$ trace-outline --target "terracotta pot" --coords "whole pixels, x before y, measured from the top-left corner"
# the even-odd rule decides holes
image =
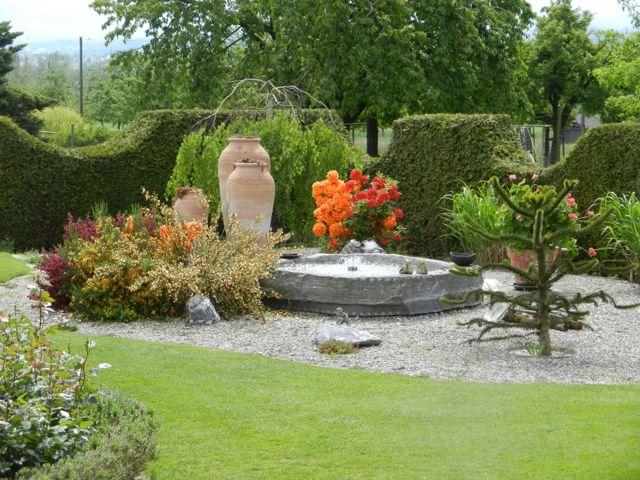
[[[180,187],[176,193],[176,199],[173,205],[174,210],[176,211],[182,221],[188,222],[193,221],[199,221],[206,224],[208,220],[209,207],[208,202],[202,191],[198,189],[194,189],[186,187]]]
[[[229,143],[219,156],[218,163],[218,176],[220,192],[220,198],[224,223],[226,228],[228,225],[228,209],[227,192],[228,178],[235,168],[235,164],[244,160],[248,160],[265,163],[268,171],[270,171],[270,159],[268,154],[260,143],[260,138],[254,137],[229,137]]]
[[[530,264],[536,260],[536,252],[532,250],[517,250],[509,248],[507,251],[507,255],[510,261],[512,267],[527,271]],[[560,251],[559,247],[546,252],[545,257],[545,263],[547,267],[552,266],[558,258]],[[519,285],[530,285],[530,283],[519,275],[515,274],[514,273],[515,283]]]
[[[253,163],[240,162],[235,164],[235,169],[228,178],[227,182],[228,204],[228,216],[236,215],[241,225],[258,230],[261,240],[270,228],[275,196],[275,183],[266,165],[261,163]]]

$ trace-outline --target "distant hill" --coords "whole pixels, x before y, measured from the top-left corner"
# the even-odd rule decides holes
[[[103,38],[89,39],[84,38],[83,41],[83,53],[85,57],[106,57],[116,52],[140,47],[146,42],[146,38],[134,38],[125,43],[120,40],[116,40],[107,46],[105,46]],[[33,55],[50,53],[55,52],[71,55],[78,55],[79,41],[76,37],[75,39],[61,39],[42,41],[35,41],[28,43],[26,47],[19,53],[22,55]]]

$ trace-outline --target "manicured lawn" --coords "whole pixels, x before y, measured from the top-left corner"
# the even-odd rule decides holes
[[[457,382],[436,382],[429,379],[335,370],[201,348],[167,344],[158,344],[99,337],[91,361],[112,363],[113,367],[100,373],[100,381],[145,402],[161,422],[159,434],[159,458],[148,469],[160,479],[418,479],[640,479],[640,387],[524,385],[492,385]],[[77,349],[85,337],[75,333],[60,332],[54,338],[62,345]]]
[[[24,261],[15,258],[10,254],[6,252],[0,252],[0,284],[19,276],[28,274],[31,270],[27,266]]]

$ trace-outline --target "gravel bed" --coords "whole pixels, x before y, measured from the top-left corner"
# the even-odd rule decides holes
[[[340,356],[319,355],[312,343],[316,327],[332,318],[320,315],[271,311],[265,324],[251,318],[239,318],[212,326],[187,326],[184,319],[162,322],[145,321],[128,324],[112,324],[92,322],[79,322],[79,331],[91,335],[104,335],[148,341],[180,343],[253,354],[334,368],[357,369],[379,372],[423,376],[435,379],[457,379],[484,382],[539,382],[573,384],[640,384],[640,325],[639,310],[617,310],[611,305],[602,305],[593,311],[588,320],[594,331],[552,332],[554,346],[575,349],[575,356],[548,359],[517,357],[507,351],[507,347],[520,345],[521,341],[513,340],[470,345],[464,342],[477,334],[477,329],[461,327],[456,323],[483,314],[483,307],[415,317],[388,317],[351,319],[351,326],[368,331],[384,340],[380,346],[364,348],[355,354]],[[583,276],[567,278],[559,287],[588,291],[604,289],[622,303],[631,303],[640,299],[640,286],[616,279]],[[15,308],[35,319],[37,315],[27,297],[32,280],[28,277],[19,277],[0,287],[0,310],[7,312]],[[511,282],[510,275],[491,271],[485,277],[494,278],[505,284]],[[48,322],[59,322],[69,318],[62,314],[54,314]]]

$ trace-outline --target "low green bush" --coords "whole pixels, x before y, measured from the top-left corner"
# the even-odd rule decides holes
[[[534,168],[517,142],[509,117],[505,115],[482,115],[436,114],[406,117],[395,121],[393,127],[394,133],[389,149],[381,159],[370,166],[369,171],[378,171],[395,179],[402,194],[400,201],[405,214],[406,236],[406,248],[411,253],[420,255],[445,256],[452,245],[451,238],[447,236],[443,214],[447,202],[440,200],[451,192],[459,190],[464,183],[471,184],[496,176],[505,179],[510,174],[523,174],[531,172]]]
[[[172,173],[183,137],[195,128],[201,126],[201,121],[214,112],[204,110],[161,110],[141,113],[128,127],[101,144],[73,149],[63,149],[41,141],[21,129],[7,117],[0,117],[0,177],[3,183],[0,192],[0,238],[13,241],[17,249],[41,248],[56,244],[60,239],[67,215],[82,216],[91,210],[92,206],[101,201],[106,203],[111,213],[127,210],[130,206],[143,201],[141,186],[153,193],[162,194]],[[304,125],[322,118],[332,119],[337,117],[325,111],[307,110],[300,114]],[[237,118],[246,112],[221,112],[218,116],[219,123],[231,117]]]
[[[95,407],[95,396],[87,383],[86,359],[88,354],[88,345],[85,355],[74,355],[54,349],[41,328],[34,326],[27,317],[20,315],[11,315],[0,320],[0,477],[13,478],[20,470],[58,461],[87,444],[87,439],[95,430],[98,417]],[[43,292],[42,302],[50,300]]]
[[[47,141],[63,147],[70,147],[91,145],[103,142],[116,133],[116,131],[99,124],[85,120],[82,116],[69,107],[58,106],[46,108],[33,114],[43,122],[42,129],[51,133],[47,133],[44,138]]]
[[[121,396],[111,391],[100,391],[96,396],[96,409],[101,419],[96,432],[90,436],[87,444],[73,455],[66,457],[57,463],[45,465],[36,469],[31,469],[20,473],[17,478],[24,480],[133,480],[141,474],[149,460],[155,458],[155,433],[157,423],[146,408],[138,402]]]
[[[214,133],[194,132],[185,138],[178,154],[177,161],[166,189],[166,197],[172,199],[177,188],[184,186],[201,188],[209,200],[211,209],[214,213],[220,203],[217,164],[217,159],[232,135],[258,136],[271,158],[271,173],[276,183],[276,195],[274,207],[273,227],[281,227],[293,234],[296,242],[312,241],[314,237],[311,228],[314,222],[313,215],[315,204],[310,192],[313,182],[325,176],[327,171],[334,170],[346,173],[349,169],[361,165],[363,156],[357,148],[350,146],[343,134],[330,127],[322,120],[306,126],[290,115],[280,114],[271,119],[256,121],[241,120],[218,128]]]

